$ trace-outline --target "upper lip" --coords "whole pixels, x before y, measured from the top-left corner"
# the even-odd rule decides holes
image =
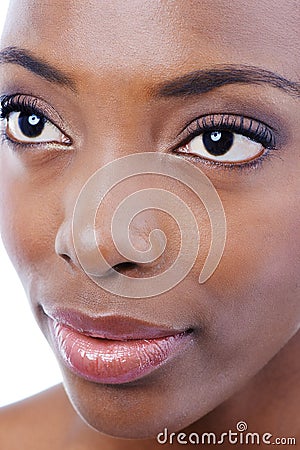
[[[112,340],[152,339],[176,335],[187,331],[187,329],[174,329],[162,325],[154,324],[138,319],[125,316],[115,315],[105,315],[94,317],[89,316],[74,310],[58,309],[52,312],[47,311],[43,308],[46,315],[55,321],[88,336]]]

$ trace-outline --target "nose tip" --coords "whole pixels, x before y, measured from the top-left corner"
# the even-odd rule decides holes
[[[124,223],[119,222],[114,234],[112,235],[108,226],[103,225],[96,228],[83,222],[74,231],[72,221],[67,220],[62,223],[56,235],[55,248],[56,254],[69,264],[77,267],[84,271],[89,277],[105,277],[114,272],[128,272],[129,269],[138,268],[144,269],[152,266],[155,262],[162,254],[165,248],[165,242],[164,233],[157,229],[152,231],[148,230],[147,221],[145,216],[135,218],[134,223],[129,230]]]
[[[121,255],[117,253],[109,241],[108,236],[105,240],[101,239],[101,244],[98,243],[93,229],[86,227],[78,231],[75,238],[72,229],[72,223],[69,221],[64,221],[59,228],[56,236],[55,245],[55,251],[57,255],[69,264],[84,270],[89,276],[96,276],[98,277],[106,275],[115,267],[119,270],[121,270],[123,264],[128,265],[130,262]]]
[[[127,264],[131,262],[117,251],[113,241],[111,235],[103,229],[92,229],[89,225],[80,230],[76,230],[76,233],[73,232],[73,243],[77,251],[77,257],[79,260],[81,265],[89,276],[100,277],[108,275],[111,271],[112,268],[116,267],[120,268],[123,264]]]

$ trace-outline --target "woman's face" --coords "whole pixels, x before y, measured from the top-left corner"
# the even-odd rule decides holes
[[[115,436],[136,437],[154,436],[164,428],[179,430],[194,422],[219,405],[258,372],[298,330],[300,313],[299,292],[299,212],[300,140],[299,79],[299,9],[295,1],[204,1],[66,1],[12,0],[1,48],[16,47],[27,51],[26,55],[11,49],[1,56],[1,94],[6,95],[2,103],[4,137],[1,150],[1,232],[5,245],[25,287],[37,321],[59,360],[68,394],[77,411],[96,429]],[[185,345],[163,364],[149,373],[126,382],[95,382],[70,369],[56,343],[51,316],[72,320],[77,315],[112,324],[115,330],[123,324],[129,337],[134,336],[133,318],[139,329],[164,329],[170,334],[189,331]],[[204,206],[197,196],[180,182],[163,176],[147,174],[123,181],[105,199],[95,219],[100,252],[118,273],[102,272],[94,258],[88,232],[82,228],[77,250],[72,237],[72,219],[76,200],[83,185],[100,167],[121,157],[145,152],[172,155],[175,166],[185,159],[202,171],[213,183],[223,204],[227,222],[227,239],[222,259],[211,277],[203,285],[197,282],[211,242],[210,220]],[[156,188],[176,194],[193,211],[201,236],[200,249],[193,268],[179,285],[152,297],[130,298],[108,292],[92,280],[78,261],[78,249],[95,275],[111,278],[116,285],[121,274],[137,278],[148,278],[167,270],[180,250],[180,233],[175,221],[157,208],[148,209],[134,218],[129,231],[133,246],[140,250],[148,249],[150,231],[157,228],[165,233],[167,245],[162,256],[151,263],[130,263],[117,252],[110,235],[110,224],[113,212],[122,199],[144,188]],[[192,239],[186,253],[192,252],[194,244]],[[49,66],[40,66],[36,60],[46,61]],[[180,79],[193,71],[193,78]]]

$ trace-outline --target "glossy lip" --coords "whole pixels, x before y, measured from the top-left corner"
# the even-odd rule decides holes
[[[191,330],[171,330],[167,328],[159,328],[149,323],[126,317],[114,316],[105,316],[93,318],[70,311],[56,311],[55,318],[49,316],[50,330],[55,347],[65,364],[72,372],[89,381],[106,384],[119,384],[131,382],[146,376],[184,350],[189,343],[193,340]]]

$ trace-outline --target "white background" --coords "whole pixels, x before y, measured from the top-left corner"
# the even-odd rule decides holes
[[[55,359],[46,341],[35,322],[30,311],[29,305],[21,284],[0,240],[0,407],[34,394],[60,382],[61,376]],[[0,35],[2,29],[9,0],[0,0]]]

